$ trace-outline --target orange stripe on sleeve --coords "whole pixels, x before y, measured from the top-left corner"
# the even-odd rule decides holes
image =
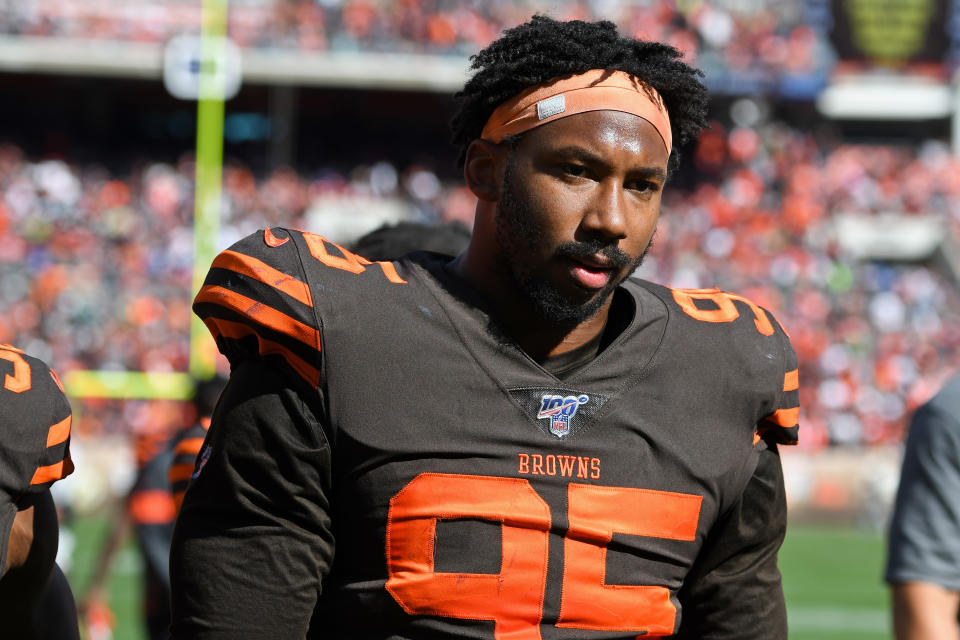
[[[255,329],[243,324],[226,320],[214,318],[206,318],[204,322],[216,340],[221,337],[236,339],[241,339],[252,335],[258,338],[258,351],[260,355],[275,354],[284,358],[291,367],[314,387],[318,385],[320,380],[320,373],[317,368],[309,364],[285,347],[273,341],[268,340],[257,334]]]
[[[177,445],[174,452],[175,456],[185,455],[196,456],[202,447],[205,438],[196,437],[198,438],[186,438],[180,441]]]
[[[312,297],[308,286],[303,281],[282,272],[253,257],[229,250],[225,250],[219,254],[213,262],[211,267],[227,269],[245,275],[270,286],[294,298],[305,305],[312,306]]]
[[[212,285],[202,287],[196,298],[195,303],[210,303],[236,312],[247,317],[263,326],[294,338],[319,351],[320,347],[319,331],[306,325],[279,311],[247,297],[220,286]]]
[[[799,377],[798,370],[796,369],[785,373],[783,391],[791,391],[799,389]]]
[[[72,414],[65,419],[49,428],[46,444],[48,448],[64,442],[68,439],[71,432]]]
[[[180,464],[171,465],[168,477],[171,484],[178,482],[181,482],[189,480],[194,470],[194,464],[184,463]]]
[[[792,427],[798,424],[799,420],[799,407],[793,407],[795,408],[780,409],[768,418],[774,423],[783,427]]]
[[[64,478],[74,470],[74,466],[69,456],[67,458],[55,464],[38,467],[30,483],[31,485],[42,484]]]

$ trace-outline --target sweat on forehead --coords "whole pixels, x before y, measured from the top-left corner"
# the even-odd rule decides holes
[[[603,110],[614,110],[633,114],[650,122],[659,133],[668,152],[672,150],[672,135],[669,118],[662,99],[654,89],[634,76],[622,71],[595,69],[584,73],[556,78],[530,88],[503,103],[494,110],[483,129],[481,138],[496,143],[502,142],[506,137],[519,134],[554,120],[583,112]]]

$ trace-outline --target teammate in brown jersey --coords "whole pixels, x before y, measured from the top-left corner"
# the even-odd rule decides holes
[[[796,358],[786,335],[771,314],[741,296],[716,290],[675,290],[630,277],[650,246],[677,147],[696,137],[704,125],[706,91],[674,48],[620,37],[611,23],[560,22],[539,16],[509,31],[476,56],[453,123],[467,185],[479,200],[469,247],[457,258],[418,251],[395,261],[370,262],[317,235],[279,228],[261,230],[218,255],[193,306],[232,363],[231,379],[216,410],[179,517],[171,556],[174,638],[606,639],[647,637],[785,639],[787,617],[776,559],[787,521],[777,443],[796,442],[798,408]]]
[[[58,543],[58,520],[49,486],[73,472],[69,449],[72,413],[58,377],[45,363],[9,345],[0,345],[0,620],[0,636],[25,640],[73,640],[79,638],[77,614],[71,590],[55,561]]]

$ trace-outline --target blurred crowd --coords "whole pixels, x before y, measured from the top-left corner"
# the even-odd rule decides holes
[[[933,216],[953,239],[960,239],[960,162],[943,143],[931,141],[917,148],[818,143],[810,133],[773,123],[726,128],[718,122],[688,154],[689,188],[679,179],[667,189],[658,234],[641,276],[682,289],[718,287],[745,295],[773,311],[791,335],[800,360],[803,446],[899,442],[910,411],[934,392],[949,371],[960,366],[960,291],[945,271],[928,262],[898,263],[859,259],[846,251],[832,224],[838,214]],[[62,159],[30,159],[15,145],[0,145],[0,335],[0,342],[13,343],[54,364],[62,373],[79,369],[185,371],[188,365],[193,239],[193,160],[187,155],[175,164],[146,162],[119,176],[98,165],[78,166]],[[385,220],[471,221],[474,199],[461,184],[446,182],[427,166],[396,167],[384,162],[343,173],[329,168],[306,175],[285,167],[260,177],[235,161],[224,168],[220,248],[262,226],[280,224],[317,231],[344,245]],[[78,433],[121,433],[131,425],[168,420],[163,410],[150,420],[150,402],[87,401],[78,412]],[[376,213],[357,228],[358,212]]]
[[[751,83],[825,71],[832,62],[832,52],[823,35],[811,26],[804,4],[791,0],[756,1],[710,0],[685,1],[659,0],[409,0],[233,0],[229,3],[228,36],[243,48],[291,48],[307,51],[375,51],[470,55],[493,40],[503,28],[526,21],[533,13],[545,13],[559,19],[611,19],[628,35],[671,43],[686,54],[688,60],[705,70],[709,79],[718,73],[740,75]],[[201,3],[193,0],[36,0],[0,2],[0,34],[162,43],[174,35],[197,33],[201,22]]]

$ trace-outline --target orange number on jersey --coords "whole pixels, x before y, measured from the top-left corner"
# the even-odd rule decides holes
[[[565,558],[561,607],[557,626],[590,630],[646,632],[652,635],[671,635],[674,631],[676,610],[670,599],[670,589],[660,586],[605,585],[607,547],[614,533],[688,541],[695,540],[702,496],[632,488],[571,484],[568,488],[569,528],[564,547]]]
[[[31,381],[30,368],[27,362],[20,354],[19,350],[13,350],[5,345],[0,350],[0,359],[6,360],[12,363],[14,368],[13,374],[6,374],[4,380],[4,388],[15,393],[21,393],[27,391],[31,388]]]
[[[538,640],[546,580],[549,532],[551,520],[548,506],[525,479],[439,474],[420,474],[390,501],[387,531],[388,591],[407,613],[469,619],[494,620],[496,639]],[[437,518],[477,518],[502,522],[502,559],[500,574],[436,573],[432,562]]]
[[[547,571],[549,530],[552,522],[549,508],[526,479],[440,474],[420,474],[391,500],[387,528],[388,591],[407,613],[477,620],[493,620],[496,640],[539,640]],[[615,533],[690,541],[695,539],[702,497],[698,496],[641,489],[571,484],[568,489],[570,525],[564,548],[564,574],[558,627],[672,635],[676,613],[667,587],[604,585],[607,545]],[[502,558],[500,574],[435,573],[434,550],[437,519],[478,518],[502,523]]]
[[[363,273],[366,269],[366,265],[375,264],[361,256],[352,253],[334,243],[330,243],[342,253],[342,257],[330,254],[325,245],[326,241],[321,237],[315,234],[304,233],[303,237],[307,244],[312,256],[326,266],[357,274]],[[375,263],[380,266],[386,278],[391,282],[399,284],[407,283],[399,275],[391,262],[379,261]]]
[[[766,313],[758,306],[751,301],[741,296],[716,289],[672,289],[673,298],[688,316],[700,321],[718,323],[732,322],[740,316],[740,312],[734,304],[734,300],[744,303],[751,309],[755,317],[755,326],[761,334],[768,336],[774,334],[774,329]],[[701,309],[696,304],[695,300],[707,300],[716,305],[716,309]]]

